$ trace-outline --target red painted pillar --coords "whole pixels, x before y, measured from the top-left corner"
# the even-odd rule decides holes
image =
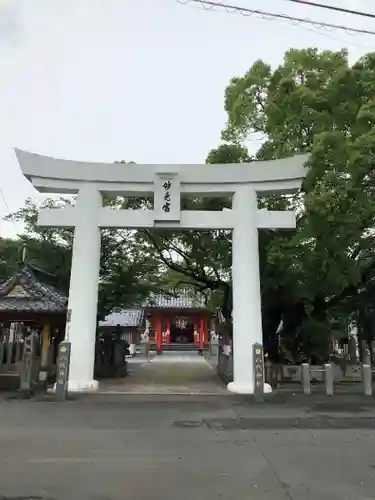
[[[152,331],[153,325],[153,319],[152,315],[150,315],[149,320],[149,342],[151,343],[154,339],[154,335]]]
[[[200,321],[199,338],[200,349],[203,349],[204,347],[204,334],[205,322],[204,318],[201,318]]]
[[[157,315],[156,320],[156,341],[157,349],[160,353],[162,350],[162,321],[160,315]]]
[[[197,320],[198,319],[194,318],[194,344],[197,344],[198,342],[198,335],[199,337],[198,331],[198,327]]]
[[[170,344],[170,337],[171,321],[169,317],[166,320],[166,343],[169,344]]]

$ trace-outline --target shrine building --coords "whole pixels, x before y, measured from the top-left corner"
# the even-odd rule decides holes
[[[33,333],[35,340],[35,353],[36,359],[35,368],[41,380],[47,377],[48,367],[56,364],[59,343],[64,339],[68,297],[59,291],[51,282],[51,275],[32,265],[24,262],[4,283],[0,284],[0,374],[17,373],[23,352],[23,339],[28,333]]]
[[[99,330],[113,330],[119,327],[129,343],[139,344],[142,336],[147,336],[151,346],[155,348],[160,352],[164,350],[194,348],[198,350],[203,349],[209,342],[210,333],[214,327],[214,314],[206,307],[203,296],[182,290],[176,294],[152,294],[141,307],[118,310],[115,310],[106,317],[104,321],[99,322]]]

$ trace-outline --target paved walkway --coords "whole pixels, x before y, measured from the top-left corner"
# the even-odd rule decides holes
[[[204,357],[195,352],[191,353],[185,352],[178,353],[174,352],[166,352],[159,356],[153,355],[147,360],[137,357],[129,360],[129,376],[124,379],[110,380],[104,380],[100,382],[100,392],[123,394],[187,394],[224,395],[229,394],[225,386],[218,376],[213,368]]]

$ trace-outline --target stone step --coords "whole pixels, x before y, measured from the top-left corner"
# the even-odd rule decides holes
[[[175,352],[179,351],[190,352],[199,351],[200,349],[199,345],[192,343],[171,343],[169,344],[162,344],[162,350],[168,352]]]

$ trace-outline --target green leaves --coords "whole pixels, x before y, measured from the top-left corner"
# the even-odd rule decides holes
[[[235,142],[245,138],[250,130],[256,132],[264,132],[265,127],[264,114],[265,99],[266,99],[269,81],[271,74],[271,67],[267,65],[262,61],[256,61],[248,72],[241,78],[233,78],[230,83],[225,92],[225,110],[228,115],[228,124],[222,135],[223,140],[231,142]]]
[[[266,139],[256,155],[257,159],[279,158],[302,152],[310,152],[303,192],[291,200],[299,215],[297,231],[294,235],[280,235],[269,240],[264,250],[266,257],[263,276],[267,276],[269,289],[283,287],[285,295],[303,303],[307,319],[329,322],[329,314],[337,314],[337,307],[363,285],[372,273],[375,261],[373,229],[375,225],[375,175],[375,54],[368,54],[351,67],[345,50],[334,52],[311,49],[301,50],[291,49],[285,55],[283,64],[274,70],[264,62],[257,60],[245,75],[232,80],[227,90],[225,104],[228,120],[223,136],[242,143],[255,132],[262,132]],[[301,330],[313,330],[304,319],[300,326]]]

